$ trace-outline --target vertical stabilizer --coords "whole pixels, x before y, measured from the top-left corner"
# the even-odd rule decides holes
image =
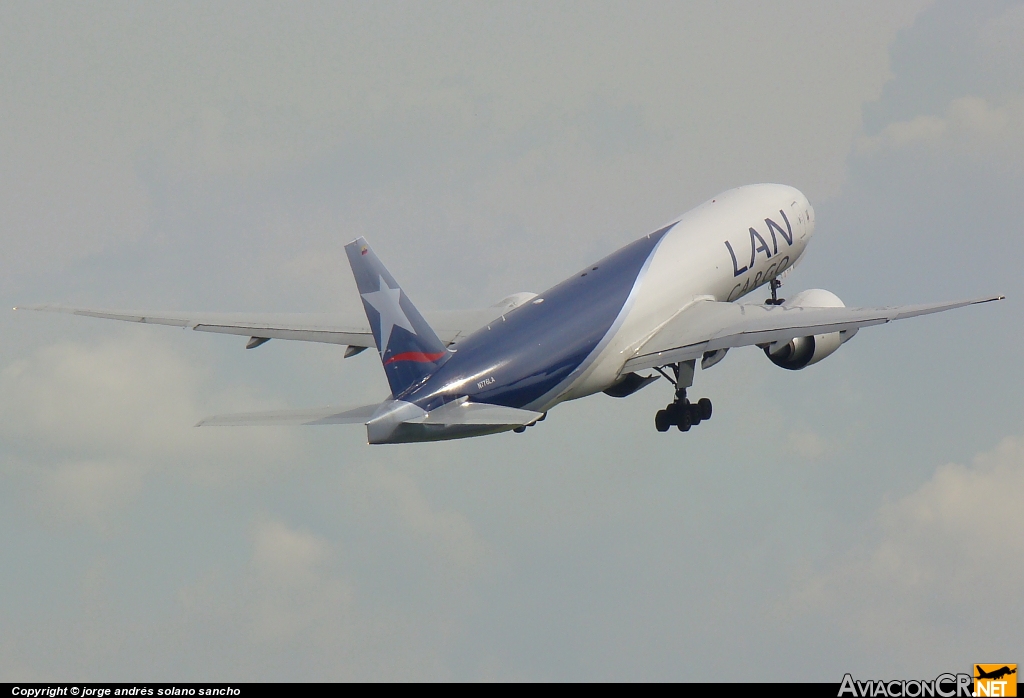
[[[438,369],[450,356],[449,352],[362,237],[346,245],[346,251],[371,329],[394,397],[398,397]]]

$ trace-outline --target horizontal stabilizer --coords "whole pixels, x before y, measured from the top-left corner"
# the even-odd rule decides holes
[[[519,426],[532,424],[543,417],[542,413],[526,410],[489,404],[469,402],[465,397],[456,401],[435,409],[423,416],[407,420],[408,423],[447,425],[472,425]]]
[[[351,408],[333,406],[299,409],[217,415],[203,419],[195,426],[256,426],[279,425],[318,425],[341,424],[365,424],[380,407],[379,403]]]

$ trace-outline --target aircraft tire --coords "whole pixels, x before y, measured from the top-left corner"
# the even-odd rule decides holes
[[[698,404],[694,404],[688,405],[688,409],[690,416],[692,426],[697,426],[702,420],[702,412]]]
[[[678,413],[676,424],[679,430],[680,431],[685,432],[689,430],[693,424],[690,410],[683,410]]]
[[[672,425],[671,422],[671,418],[667,410],[660,410],[656,414],[655,421],[656,428],[658,432],[667,432]]]
[[[697,404],[700,413],[701,419],[706,420],[710,419],[713,411],[712,402],[707,398],[701,398]]]

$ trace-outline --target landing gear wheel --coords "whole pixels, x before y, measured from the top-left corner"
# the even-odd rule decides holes
[[[689,409],[684,409],[679,411],[676,421],[676,424],[679,431],[685,432],[689,430],[693,424],[691,412]]]
[[[698,404],[691,404],[687,406],[691,421],[692,426],[697,426],[702,420],[702,413],[700,408]]]
[[[513,428],[514,433],[521,433],[525,432],[526,428],[525,426],[521,426]]]
[[[658,432],[667,432],[672,425],[672,419],[667,410],[660,410],[656,413],[655,422],[656,428]]]
[[[706,398],[702,398],[696,403],[702,420],[707,420],[711,418],[713,409],[710,399]]]

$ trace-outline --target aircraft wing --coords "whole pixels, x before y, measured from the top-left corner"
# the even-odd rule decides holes
[[[64,313],[76,315],[141,323],[173,326],[208,332],[272,339],[283,339],[331,343],[356,347],[374,347],[375,343],[364,313],[205,313],[98,309],[53,305],[18,306],[15,310],[27,310]],[[490,307],[473,310],[438,311],[424,315],[445,345],[451,344],[531,299],[536,294],[520,293],[508,297]]]
[[[871,308],[848,308],[844,307],[808,308],[746,304],[700,300],[686,307],[642,343],[639,348],[625,364],[622,373],[661,366],[701,358],[705,352],[751,345],[785,341],[798,337],[844,331],[1001,299],[1003,295],[956,302]]]

